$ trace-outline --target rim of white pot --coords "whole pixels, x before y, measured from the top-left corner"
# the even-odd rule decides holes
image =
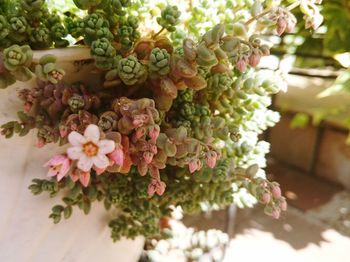
[[[73,47],[59,48],[55,48],[43,50],[33,50],[33,62],[37,64],[42,56],[50,54],[56,56],[58,62],[65,62],[75,60],[85,60],[92,59],[90,52],[90,48],[85,46],[71,46]]]

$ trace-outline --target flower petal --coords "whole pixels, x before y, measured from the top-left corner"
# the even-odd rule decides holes
[[[86,143],[86,138],[79,133],[75,131],[73,131],[68,135],[68,139],[69,143],[73,145],[74,146],[79,146],[85,143]]]
[[[93,159],[88,157],[85,155],[83,155],[79,160],[77,164],[78,168],[83,171],[86,172],[90,171],[93,165]]]
[[[100,138],[100,133],[99,129],[97,125],[90,124],[85,130],[84,135],[86,139],[93,142],[97,144]]]
[[[55,170],[51,168],[48,170],[47,176],[52,177],[56,176],[58,172]]]
[[[111,140],[100,140],[98,144],[99,148],[99,152],[102,154],[107,154],[113,152],[115,148],[115,142]]]
[[[109,159],[103,154],[98,154],[98,155],[92,158],[93,163],[97,168],[102,169],[107,168],[109,165]]]
[[[75,160],[80,159],[83,155],[84,157],[84,154],[82,150],[82,147],[75,146],[75,147],[68,148],[67,150],[67,154],[70,159]]]

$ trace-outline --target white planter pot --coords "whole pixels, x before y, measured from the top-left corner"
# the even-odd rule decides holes
[[[33,178],[46,178],[46,168],[41,167],[54,153],[62,150],[56,145],[48,145],[43,148],[39,149],[34,146],[36,141],[35,135],[31,133],[25,137],[14,137],[10,139],[0,138],[0,248],[0,261],[13,262],[33,261],[37,262],[74,261],[94,262],[99,261],[137,262],[143,247],[144,239],[140,237],[133,241],[124,239],[115,243],[111,240],[108,225],[111,214],[107,213],[101,203],[94,204],[89,215],[84,215],[79,209],[75,208],[72,217],[67,220],[62,219],[60,223],[56,225],[48,217],[52,206],[62,202],[59,197],[50,198],[46,193],[36,196],[32,195],[28,188]],[[56,55],[60,64],[66,71],[65,80],[71,82],[79,80],[92,84],[99,81],[99,76],[91,73],[93,63],[84,63],[89,57],[89,50],[84,48],[73,48],[61,50],[57,49],[46,51],[35,52],[34,60],[38,60],[43,54],[48,53]],[[25,83],[18,82],[4,90],[0,90],[0,124],[16,119],[16,112],[22,110],[22,103],[16,96],[16,90],[33,85],[35,81]]]

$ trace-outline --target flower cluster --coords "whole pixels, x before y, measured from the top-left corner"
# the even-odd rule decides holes
[[[87,11],[83,16],[70,12],[63,14],[48,11],[45,1],[16,1],[15,13],[0,14],[0,48],[5,47],[0,57],[0,83],[2,88],[12,84],[15,80],[26,81],[34,74],[37,80],[34,87],[21,89],[18,96],[24,103],[23,112],[18,113],[19,120],[6,123],[2,126],[1,133],[8,138],[16,134],[24,136],[33,128],[37,133],[37,146],[42,147],[51,142],[66,145],[67,150],[53,157],[46,163],[49,179],[35,179],[29,189],[36,195],[47,191],[52,197],[65,188],[64,204],[53,207],[51,217],[56,224],[63,218],[69,218],[75,205],[88,214],[94,201],[103,201],[106,209],[115,208],[119,210],[118,216],[109,223],[113,239],[117,240],[124,236],[133,238],[139,235],[152,236],[160,234],[160,223],[163,217],[170,216],[173,207],[180,207],[187,213],[199,212],[203,207],[223,207],[236,201],[236,195],[247,192],[264,205],[266,213],[276,218],[287,208],[277,183],[266,180],[260,167],[264,167],[267,145],[257,139],[261,132],[276,122],[278,117],[267,108],[270,104],[270,95],[277,93],[282,87],[271,78],[255,72],[262,57],[269,55],[269,48],[259,35],[262,31],[258,26],[250,28],[254,20],[267,19],[272,28],[277,27],[278,34],[291,30],[296,20],[290,13],[290,7],[278,7],[265,3],[267,11],[259,13],[261,8],[256,4],[249,20],[245,22],[225,16],[202,34],[189,29],[195,39],[188,38],[177,30],[181,13],[177,6],[166,6],[158,12],[159,16],[149,19],[162,27],[158,30],[141,31],[139,25],[145,12],[137,3],[133,4],[128,0],[74,0],[77,7]],[[70,42],[65,38],[68,34],[79,44],[88,46],[97,71],[101,76],[101,82],[93,86],[83,82],[65,83],[65,72],[58,66],[59,58],[48,54],[33,64],[31,48],[41,48],[66,46]],[[306,4],[310,9],[315,4],[310,1]],[[318,25],[315,19],[312,27]]]

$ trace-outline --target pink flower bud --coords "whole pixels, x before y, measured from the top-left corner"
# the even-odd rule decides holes
[[[189,165],[189,169],[190,173],[194,173],[198,168],[198,163],[197,159],[192,159],[191,161],[190,159]]]
[[[160,129],[159,126],[156,125],[152,127],[149,131],[149,136],[151,139],[151,140],[155,142],[157,139],[160,133]]]
[[[111,153],[108,155],[110,159],[114,162],[114,164],[121,166],[123,165],[124,159],[124,154],[122,148],[119,146],[117,146],[115,150]]]
[[[30,112],[31,108],[32,108],[32,104],[28,102],[27,101],[24,105],[24,110],[26,113]]]
[[[272,187],[271,192],[274,198],[280,198],[281,196],[281,190],[279,186],[280,185],[274,184]]]
[[[36,147],[41,148],[46,145],[46,143],[44,139],[42,138],[38,138],[36,145]]]
[[[268,204],[271,200],[271,194],[267,192],[265,192],[261,197],[261,202],[264,204]]]
[[[280,210],[277,209],[273,209],[271,216],[275,219],[279,219],[280,215]]]
[[[96,173],[96,175],[100,175],[104,173],[106,169],[106,168],[101,169],[101,168],[94,167],[94,169]]]
[[[252,67],[256,67],[259,64],[260,60],[261,57],[259,53],[255,51],[252,51],[254,52],[250,55],[249,59],[249,63]]]
[[[151,198],[156,192],[158,195],[162,195],[164,193],[166,186],[166,184],[160,180],[152,179],[152,180],[148,187],[148,194]]]
[[[136,115],[133,120],[133,122],[132,122],[134,127],[136,128],[141,126],[146,123],[149,122],[149,116],[144,114],[140,114],[142,115]]]
[[[237,62],[236,64],[236,68],[241,72],[243,73],[246,69],[246,65],[247,65],[246,61],[244,59],[240,58]]]
[[[217,159],[217,153],[214,151],[209,151],[211,152],[207,152],[206,155],[206,164],[207,162],[208,167],[213,168],[215,167]]]
[[[286,29],[287,27],[287,22],[285,18],[284,17],[280,17],[279,19],[278,17],[277,24],[277,33],[280,37]]]
[[[156,145],[151,145],[149,150],[150,150],[151,153],[156,154],[157,154],[158,150]]]
[[[67,136],[68,134],[68,128],[67,127],[62,125],[61,127],[60,125],[59,132],[61,137],[63,138]]]
[[[143,158],[146,163],[149,164],[152,162],[153,158],[153,154],[150,152],[144,152],[143,154]]]
[[[279,207],[280,207],[282,211],[286,211],[287,209],[287,203],[285,199],[284,199],[280,202]]]
[[[135,134],[137,139],[139,139],[143,137],[146,133],[146,129],[143,127],[141,127],[137,129]]]

